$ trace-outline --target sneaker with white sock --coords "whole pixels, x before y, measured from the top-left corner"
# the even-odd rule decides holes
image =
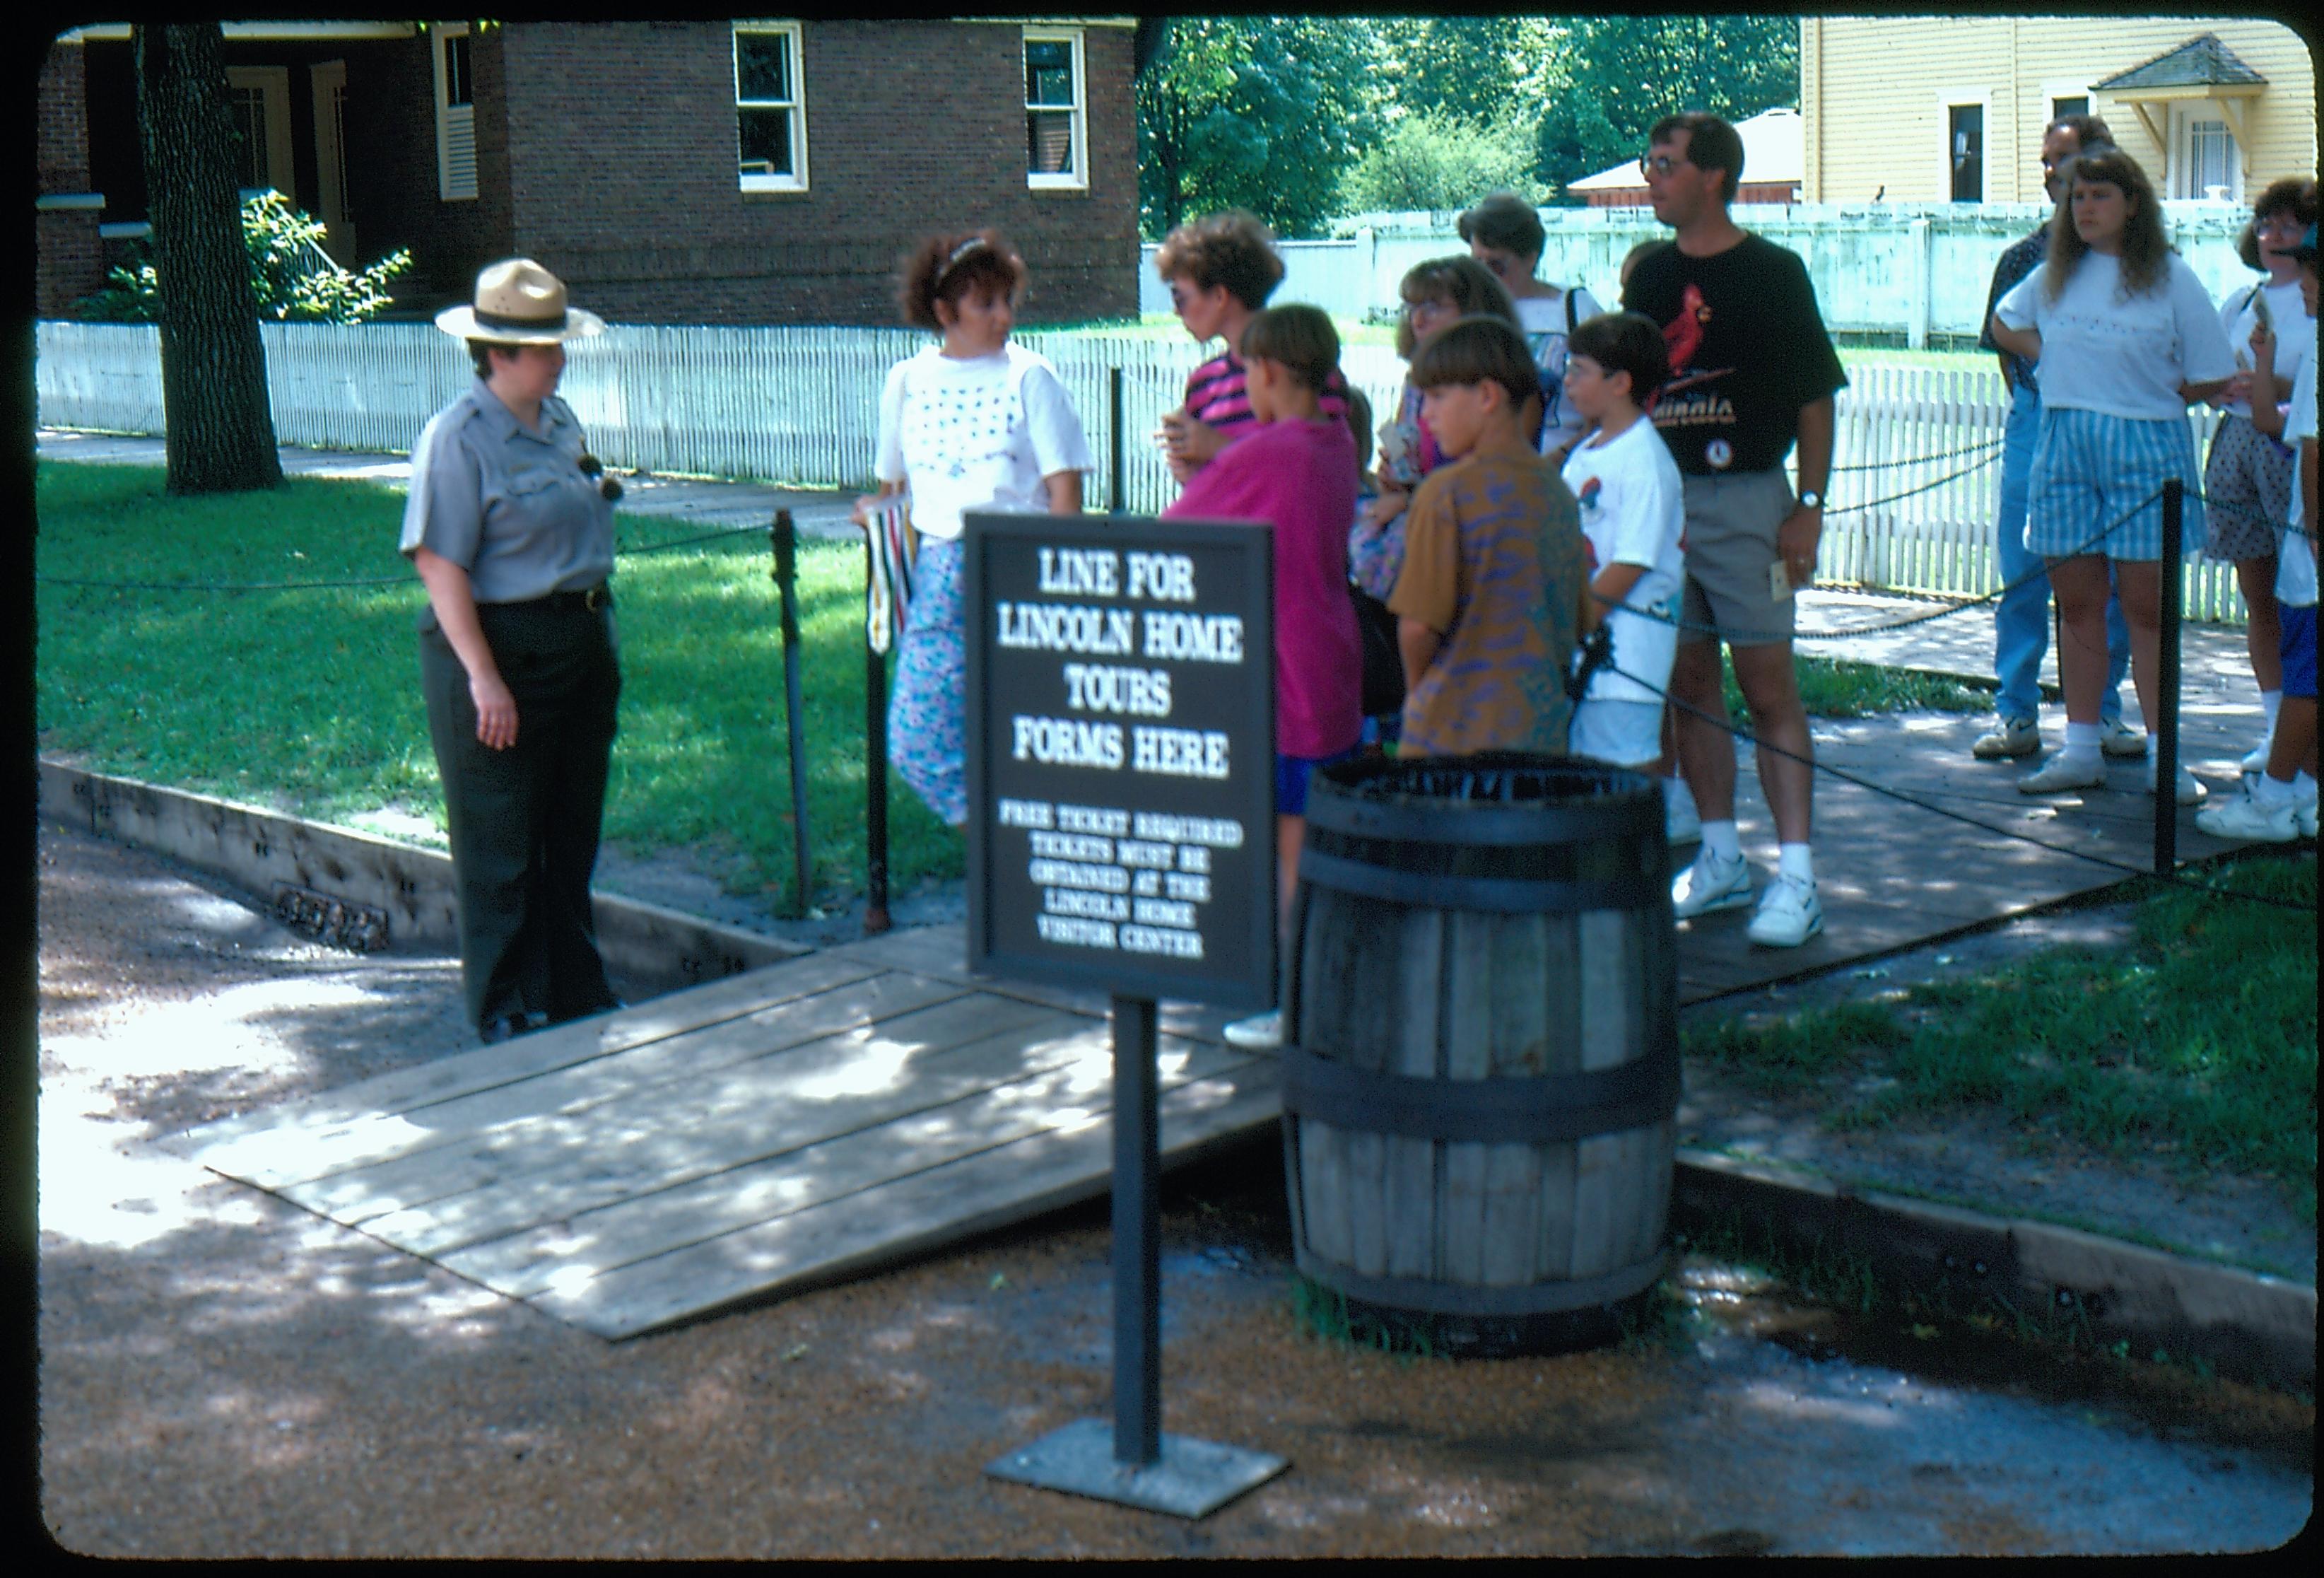
[[[2017,791],[2031,795],[2046,794],[2102,786],[2106,779],[2103,759],[2098,755],[2079,756],[2070,752],[2059,752],[2051,756],[2040,768],[2016,780]]]
[[[2126,720],[2118,717],[2101,724],[2100,747],[2105,756],[2121,759],[2142,759],[2147,757],[2149,751],[2149,737],[2145,729],[2132,725]]]
[[[2299,826],[2295,802],[2288,799],[2264,804],[2248,792],[2199,811],[2194,820],[2199,830],[2213,837],[2273,843],[2289,843],[2296,837]]]
[[[1994,760],[2015,758],[2035,753],[2040,749],[2041,734],[2036,719],[1997,715],[1991,728],[1972,742],[1972,756],[1978,760]]]
[[[1748,861],[1738,858],[1729,863],[1705,847],[1673,883],[1673,917],[1682,919],[1716,911],[1748,907],[1752,901],[1752,884]]]
[[[2200,805],[2208,796],[2208,789],[2191,774],[2188,768],[2181,764],[2176,770],[2176,803],[2181,806]],[[2145,775],[2146,790],[2151,796],[2156,792],[2158,761],[2149,760]]]
[[[2264,773],[2266,769],[2272,746],[2272,736],[2264,735],[2256,747],[2242,758],[2238,764],[2238,772],[2246,776]]]
[[[1799,946],[1823,928],[1820,900],[1814,883],[1779,874],[1766,888],[1746,933],[1751,942],[1759,946],[1781,947]]]
[[[1222,1027],[1222,1035],[1231,1045],[1246,1049],[1263,1050],[1278,1050],[1283,1044],[1282,1015],[1279,1009],[1228,1023]]]

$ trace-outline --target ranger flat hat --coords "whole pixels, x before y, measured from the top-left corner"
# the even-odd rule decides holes
[[[478,274],[474,304],[451,307],[436,315],[437,328],[457,337],[502,344],[552,344],[603,332],[604,321],[592,312],[568,306],[565,284],[542,266],[530,258],[514,258],[490,264]]]

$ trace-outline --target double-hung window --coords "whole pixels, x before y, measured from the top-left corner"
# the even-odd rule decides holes
[[[798,23],[750,22],[735,23],[732,29],[740,188],[745,191],[805,191],[807,188],[806,110],[801,57],[801,29]]]
[[[1082,29],[1026,28],[1023,34],[1024,101],[1027,134],[1028,184],[1031,189],[1086,189],[1088,185],[1086,123]]]
[[[429,30],[434,65],[439,198],[446,202],[477,198],[476,163],[469,23],[440,22]]]

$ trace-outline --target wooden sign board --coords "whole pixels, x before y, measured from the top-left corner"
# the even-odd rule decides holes
[[[1274,1005],[1277,944],[1271,540],[1265,527],[1134,517],[1070,517],[972,512],[965,519],[963,602],[967,614],[968,965],[978,973],[1100,988],[1118,996],[1178,999],[1257,1009]]]

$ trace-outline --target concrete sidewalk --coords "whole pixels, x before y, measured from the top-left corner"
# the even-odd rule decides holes
[[[789,508],[802,535],[833,538],[859,537],[849,518],[855,495],[850,492],[782,488],[761,483],[617,474],[625,491],[618,509],[628,513],[672,519],[702,528],[768,526],[777,508]],[[36,434],[39,460],[159,466],[165,463],[165,441],[162,438],[115,435],[41,429]],[[401,490],[409,485],[410,456],[316,450],[283,446],[279,452],[285,475],[368,481]]]

